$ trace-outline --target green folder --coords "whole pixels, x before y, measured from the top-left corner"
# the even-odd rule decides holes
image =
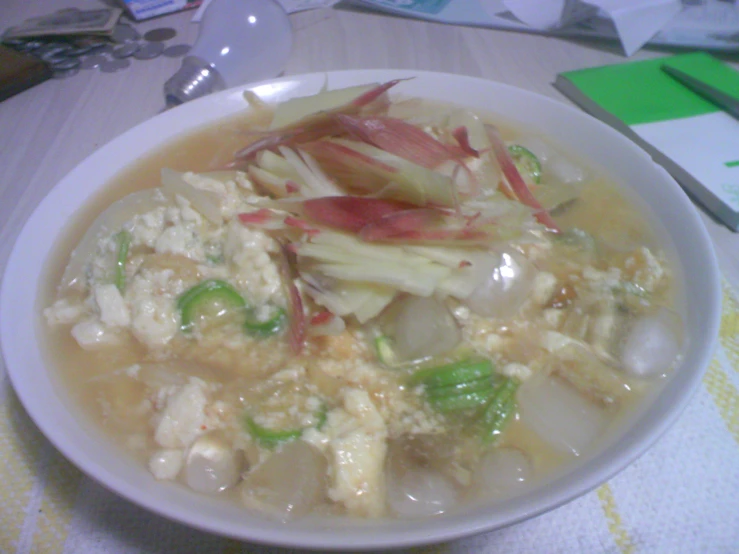
[[[655,161],[664,166],[687,191],[719,219],[735,230],[739,230],[739,122],[712,103],[679,83],[661,70],[661,65],[669,65],[703,81],[729,95],[739,99],[739,72],[709,55],[701,52],[566,72],[558,75],[555,86],[584,109],[628,136],[650,153]]]

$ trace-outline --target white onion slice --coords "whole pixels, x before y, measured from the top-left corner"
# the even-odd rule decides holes
[[[556,378],[549,377],[543,380],[529,380],[522,385],[518,393],[519,410],[522,423],[534,431],[544,440],[559,450],[578,456],[600,436],[606,427],[607,421],[605,412],[600,408],[583,397],[571,387]]]
[[[632,325],[625,339],[621,354],[622,367],[626,373],[639,377],[646,378],[661,376],[670,369],[678,358],[681,347],[680,340],[682,325],[679,316],[665,309],[661,309],[657,313],[641,317]]]
[[[558,154],[550,159],[544,166],[544,170],[553,176],[555,180],[565,184],[574,185],[583,183],[587,177],[586,171],[584,169],[563,156]]]
[[[445,304],[432,297],[427,298],[414,296],[409,296],[400,301],[395,322],[394,340],[398,359],[403,361],[420,359],[445,353],[457,346],[461,339],[461,332],[454,318]]]
[[[167,201],[159,188],[139,191],[130,194],[112,204],[99,215],[90,226],[72,253],[63,275],[61,282],[62,287],[73,287],[84,274],[85,267],[95,253],[100,239],[104,236],[121,229],[124,224],[136,215],[148,212],[160,206],[166,205]]]
[[[340,317],[330,313],[330,317],[325,322],[317,324],[311,323],[307,328],[307,333],[312,336],[335,336],[344,332],[346,328],[344,320]]]
[[[536,272],[532,264],[520,253],[513,251],[500,254],[497,263],[483,283],[479,285],[465,301],[471,310],[484,317],[501,318],[513,317],[518,311],[531,293]]]
[[[241,486],[242,498],[247,505],[255,504],[284,518],[305,514],[325,497],[327,464],[324,456],[313,447],[300,439],[287,444],[248,474]]]
[[[222,434],[216,431],[201,436],[193,442],[188,451],[185,462],[184,475],[185,480],[189,487],[197,492],[214,493],[230,488],[240,480],[243,463],[243,457],[240,452],[234,450]]]
[[[497,448],[482,456],[473,475],[473,482],[482,496],[499,496],[519,489],[532,477],[533,469],[529,457],[520,450],[512,448]]]
[[[545,141],[538,137],[532,136],[518,137],[514,142],[523,146],[533,153],[538,159],[542,165],[544,173],[548,174],[561,183],[576,185],[584,182],[587,177],[586,171],[581,167],[566,157],[554,147]]]
[[[388,477],[387,500],[390,509],[397,515],[407,517],[420,517],[444,513],[457,504],[458,498],[458,491],[448,479],[438,472],[425,468],[407,469],[401,476],[391,470]]]
[[[165,192],[173,197],[177,195],[181,196],[190,202],[193,208],[203,215],[214,224],[219,225],[223,222],[221,210],[221,203],[217,194],[211,191],[202,190],[195,187],[185,181],[182,173],[166,168],[161,169],[161,176],[162,186]]]

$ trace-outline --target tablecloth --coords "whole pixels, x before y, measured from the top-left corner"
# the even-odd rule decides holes
[[[558,509],[512,527],[445,544],[402,551],[415,554],[540,553],[739,553],[739,304],[733,290],[725,283],[719,346],[696,394],[676,425],[647,453],[605,485]],[[51,446],[28,417],[13,392],[4,370],[0,368],[0,481],[0,550],[3,554],[50,553],[80,554],[199,553],[235,554],[240,553],[273,554],[286,550],[244,543],[194,530],[150,513],[122,499],[82,474]]]

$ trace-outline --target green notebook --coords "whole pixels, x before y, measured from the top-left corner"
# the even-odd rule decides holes
[[[708,54],[693,53],[664,58],[599,67],[558,74],[555,86],[585,110],[623,133],[643,147],[680,182],[682,186],[719,219],[735,230],[739,230],[739,122],[716,106],[677,82],[661,70],[661,65],[672,66],[739,99],[739,73]]]

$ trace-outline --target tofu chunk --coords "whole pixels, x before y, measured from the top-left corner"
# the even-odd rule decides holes
[[[94,286],[94,297],[100,313],[100,319],[102,323],[110,327],[126,327],[130,325],[131,321],[130,311],[118,289],[113,283]]]
[[[203,433],[206,426],[207,384],[200,379],[190,378],[189,382],[168,397],[163,411],[157,424],[154,439],[162,447],[171,449],[187,447],[193,440]]]
[[[344,505],[350,515],[368,517],[379,517],[385,512],[385,494],[383,472],[386,450],[387,429],[384,420],[366,392],[360,389],[348,389],[344,394],[344,405],[330,414],[326,431],[329,439],[325,445],[329,461],[328,473],[331,485],[328,492],[329,498]]]

